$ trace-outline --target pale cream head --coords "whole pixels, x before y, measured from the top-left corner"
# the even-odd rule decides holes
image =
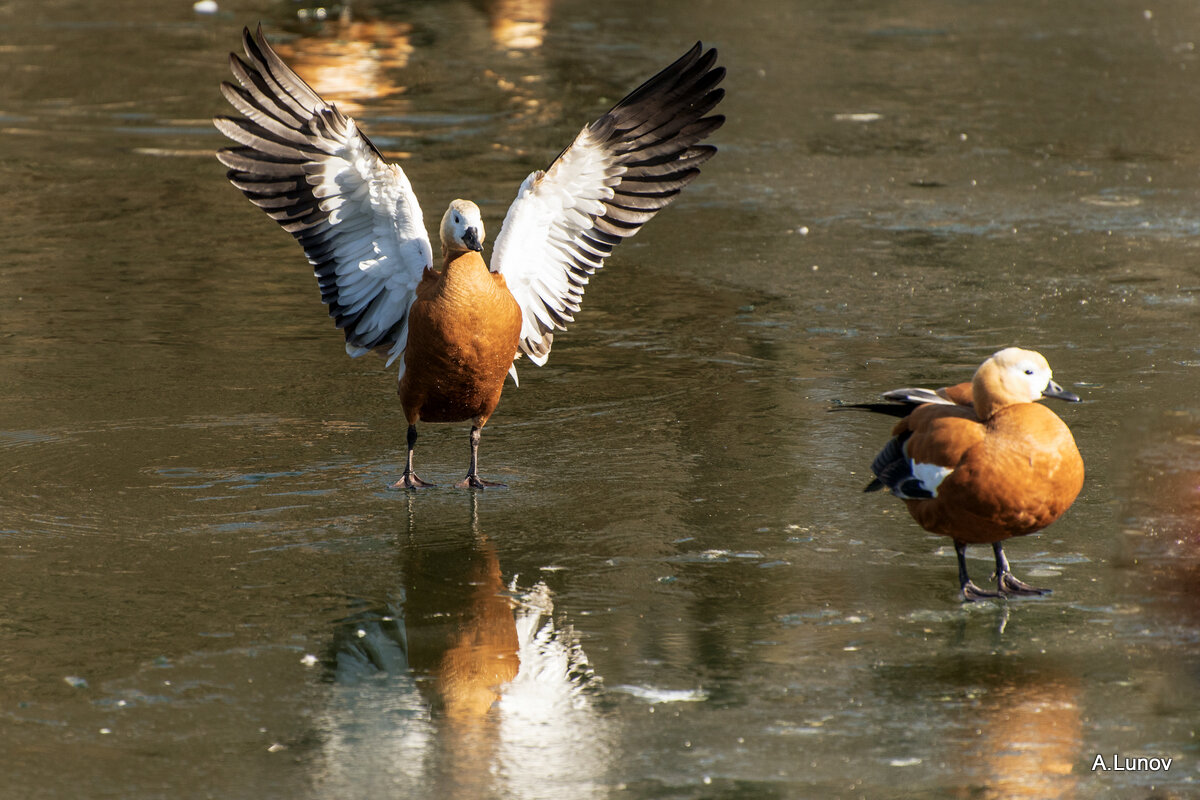
[[[441,245],[444,252],[457,251],[480,251],[485,238],[485,233],[480,210],[473,202],[457,198],[450,205],[442,219],[440,230]]]
[[[1052,372],[1045,358],[1038,352],[1011,347],[999,351],[989,358],[977,371],[976,379],[985,374],[988,381],[988,392],[994,396],[1001,395],[1011,402],[1033,402],[1039,399],[1052,380]]]
[[[985,419],[1000,408],[1020,403],[1032,403],[1044,397],[1053,397],[1077,403],[1079,398],[1053,381],[1051,368],[1045,358],[1038,352],[1011,347],[999,351],[984,362],[976,372],[973,381],[974,404],[978,415]]]

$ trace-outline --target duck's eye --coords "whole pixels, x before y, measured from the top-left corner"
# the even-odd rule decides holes
[[[1028,375],[1032,376],[1034,374],[1034,370],[1030,368],[1025,370],[1025,374]]]

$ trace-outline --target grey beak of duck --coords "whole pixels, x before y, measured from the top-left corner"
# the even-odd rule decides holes
[[[1045,397],[1050,397],[1070,402],[1081,402],[1081,398],[1075,394],[1066,390],[1060,385],[1051,380],[1041,394]]]
[[[482,246],[479,240],[477,230],[473,227],[468,227],[463,236],[463,242],[470,250],[478,252],[482,250]]]

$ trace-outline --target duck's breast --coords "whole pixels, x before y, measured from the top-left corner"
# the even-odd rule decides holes
[[[449,264],[438,276],[423,283],[410,313],[408,341],[405,352],[405,373],[398,390],[410,421],[451,422],[479,419],[481,425],[497,406],[505,377],[516,354],[521,322],[520,310],[500,276],[489,273],[478,255],[472,252]]]
[[[953,472],[940,484],[937,498],[909,505],[914,517],[926,528],[968,542],[986,543],[1036,532],[1056,521],[1075,500],[1083,484],[1083,464],[1069,429],[1053,412],[1038,404],[1022,404],[999,411],[983,426],[984,434],[976,444],[965,450]]]

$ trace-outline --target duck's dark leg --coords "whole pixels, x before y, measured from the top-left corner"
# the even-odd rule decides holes
[[[971,602],[982,599],[1000,597],[1000,593],[983,590],[971,581],[968,574],[965,559],[966,543],[955,539],[955,547],[958,563],[960,588],[964,601]]]
[[[1051,590],[1033,587],[1019,580],[1012,574],[1009,563],[1003,550],[1001,542],[995,542],[993,546],[996,564],[996,574],[998,586],[1001,593],[1019,595],[1044,595],[1049,594]]]
[[[417,439],[417,430],[415,424],[409,424],[407,432],[407,451],[406,466],[402,478],[390,487],[395,488],[419,489],[431,487],[435,485],[427,482],[419,478],[414,471],[413,462],[415,446]]]
[[[473,424],[470,435],[471,456],[467,475],[463,480],[456,484],[456,488],[471,488],[475,489],[496,488],[503,488],[506,484],[481,480],[477,472],[478,450],[482,426]]]

